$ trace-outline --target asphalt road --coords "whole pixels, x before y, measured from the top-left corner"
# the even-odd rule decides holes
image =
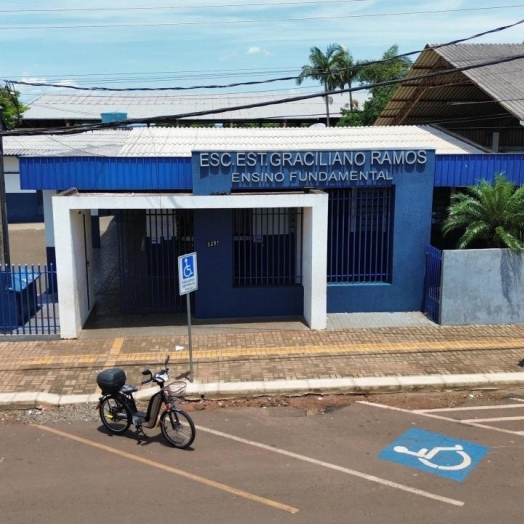
[[[0,434],[0,520],[14,524],[34,522],[41,524],[84,524],[155,520],[201,523],[234,521],[255,524],[272,522],[315,523],[323,522],[390,523],[428,523],[459,522],[467,524],[517,523],[522,519],[524,479],[520,469],[524,458],[524,403],[514,400],[492,402],[496,409],[413,412],[358,403],[323,414],[307,417],[305,411],[293,408],[246,408],[213,410],[191,413],[199,429],[192,450],[182,451],[166,446],[156,428],[147,443],[138,445],[132,430],[125,436],[109,436],[98,422],[64,422],[38,426],[5,423]]]

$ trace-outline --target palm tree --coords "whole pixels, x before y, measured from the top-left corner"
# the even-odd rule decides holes
[[[352,92],[351,90],[353,82],[360,80],[361,62],[355,61],[348,49],[343,46],[339,46],[336,58],[340,72],[340,86],[343,90],[347,84],[349,90],[349,110],[351,111],[358,106],[358,101],[353,102]]]
[[[337,44],[330,44],[327,48],[325,55],[318,47],[310,47],[309,64],[303,66],[300,74],[296,80],[297,85],[300,85],[308,78],[319,81],[324,87],[325,92],[333,90],[340,86],[341,82],[339,57],[341,49],[341,46]],[[326,102],[326,108],[327,128],[330,124],[329,119],[329,101],[327,96],[325,96]]]
[[[473,243],[490,248],[508,248],[514,252],[524,251],[524,186],[517,187],[502,174],[496,174],[494,184],[484,180],[476,186],[468,187],[466,193],[459,193],[455,196],[449,209],[449,214],[444,222],[443,229],[444,235],[454,230],[464,231],[459,239],[457,247],[462,250]]]

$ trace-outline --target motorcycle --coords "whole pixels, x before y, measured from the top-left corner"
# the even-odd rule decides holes
[[[186,381],[175,381],[168,384],[169,378],[169,356],[165,359],[164,368],[154,374],[148,369],[142,370],[142,375],[150,377],[140,384],[154,383],[161,388],[149,400],[146,411],[138,411],[133,394],[138,391],[137,387],[127,384],[124,370],[117,368],[108,369],[101,372],[97,375],[97,383],[102,392],[97,407],[102,422],[109,432],[116,434],[124,434],[132,424],[135,426],[139,443],[141,434],[146,438],[143,428],[154,428],[158,421],[163,436],[170,445],[180,449],[188,448],[194,441],[196,434],[194,422],[188,414],[180,408],[177,404],[184,395],[186,388]],[[165,408],[159,417],[160,410],[163,404]]]

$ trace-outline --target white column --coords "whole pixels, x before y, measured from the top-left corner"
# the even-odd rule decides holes
[[[326,314],[327,310],[327,235],[328,213],[328,195],[318,191],[313,206],[304,208],[303,227],[303,275],[304,297],[304,317],[310,328],[316,330],[325,329],[327,324]]]
[[[52,198],[57,192],[53,190],[42,190],[43,202],[44,213],[45,235],[45,242],[46,248],[51,247],[55,247],[54,232],[53,213]]]
[[[58,294],[59,304],[61,338],[65,339],[76,338],[94,305],[94,290],[92,270],[89,262],[92,257],[90,211],[69,209],[68,197],[54,196],[53,201],[54,229],[56,244],[55,248],[56,258]]]

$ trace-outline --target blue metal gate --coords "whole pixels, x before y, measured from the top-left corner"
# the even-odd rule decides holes
[[[135,314],[158,313],[172,313],[185,311],[187,301],[178,294],[178,256],[194,251],[193,210],[125,210],[117,213],[120,283],[120,300],[122,312]]]
[[[58,335],[60,331],[59,322],[58,300],[56,286],[56,270],[52,266],[0,266],[0,335]]]
[[[426,316],[436,323],[440,323],[441,279],[442,251],[432,246],[428,246],[426,257],[426,270],[425,287],[424,308],[424,312]]]

